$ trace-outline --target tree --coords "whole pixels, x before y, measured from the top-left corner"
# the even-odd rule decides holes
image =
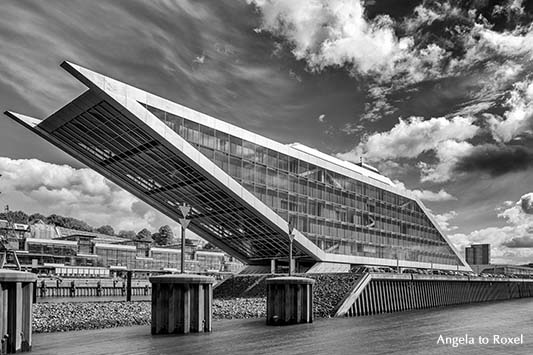
[[[39,213],[34,213],[29,216],[29,223],[32,223],[38,221],[38,220],[42,220],[44,222],[46,221],[46,217],[43,214]]]
[[[121,237],[130,239],[134,239],[136,237],[136,233],[134,231],[130,230],[121,230],[120,232],[119,230],[118,236]]]
[[[62,216],[55,214],[53,214],[46,217],[45,223],[48,224],[52,224],[56,226],[63,227],[65,227],[65,218]]]
[[[4,213],[0,213],[0,219],[9,220],[14,223],[16,223],[27,224],[29,218],[27,214],[22,211],[8,211]]]
[[[161,245],[160,242],[161,242],[161,238],[159,232],[156,232],[151,235],[151,239],[154,241],[152,242],[156,244],[154,245]]]
[[[143,229],[137,233],[136,238],[136,239],[141,240],[150,240],[152,236],[152,233],[147,229],[145,228]]]
[[[160,227],[157,233],[152,234],[152,238],[156,244],[161,246],[168,245],[173,241],[174,237],[172,230],[169,225],[165,225],[161,227]]]
[[[93,227],[89,225],[85,222],[71,217],[66,217],[65,220],[66,228],[74,229],[78,230],[91,232],[93,231]]]
[[[50,224],[57,225],[55,226],[61,227],[78,230],[92,232],[93,228],[85,222],[71,217],[66,217],[55,214],[53,214],[46,217],[45,223]]]
[[[113,227],[109,225],[103,225],[96,229],[96,232],[103,234],[110,235],[114,235],[115,233]]]

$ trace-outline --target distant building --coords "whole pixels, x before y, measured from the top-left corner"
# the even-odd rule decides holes
[[[181,266],[181,252],[179,243],[161,247],[154,247],[150,238],[144,239],[131,239],[92,232],[81,231],[47,224],[42,221],[38,221],[32,225],[18,224],[10,224],[4,220],[0,220],[0,235],[6,238],[6,244],[10,249],[15,250],[23,268],[29,270],[55,269],[58,275],[79,277],[86,276],[94,277],[103,275],[103,270],[107,270],[106,275],[115,274],[117,270],[156,270],[179,271]],[[238,272],[243,268],[243,264],[219,249],[204,250],[199,240],[193,239],[186,239],[185,254],[185,268],[187,272],[213,273],[222,272]]]
[[[469,247],[465,247],[465,254],[467,263],[471,265],[490,264],[490,244],[473,244]]]

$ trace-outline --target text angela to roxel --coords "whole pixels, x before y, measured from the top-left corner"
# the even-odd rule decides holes
[[[467,345],[476,345],[474,344],[487,345],[489,344],[494,345],[519,345],[524,344],[524,338],[522,334],[515,336],[508,336],[504,335],[496,334],[489,336],[471,336],[467,334],[460,336],[452,336],[454,337],[439,335],[437,340],[437,344],[442,345],[450,345],[453,347],[457,347]]]

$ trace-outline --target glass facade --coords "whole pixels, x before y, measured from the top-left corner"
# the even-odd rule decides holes
[[[196,259],[200,265],[205,269],[200,271],[223,271],[224,261],[224,253],[204,252],[200,251],[195,254]]]
[[[113,245],[99,245],[97,244],[94,246],[95,254],[99,256],[99,266],[125,266],[129,269],[134,269],[136,266],[136,247],[130,247],[126,248],[124,247],[120,248]]]
[[[55,241],[46,242],[46,240],[38,241],[27,241],[27,249],[29,253],[36,254],[50,255],[71,256],[77,256],[77,248],[78,248],[76,244],[68,243],[62,244]]]
[[[462,264],[451,248],[415,201],[366,183],[309,163],[231,135],[149,106],[150,111],[234,179],[302,233],[319,247],[328,253],[454,265]]]

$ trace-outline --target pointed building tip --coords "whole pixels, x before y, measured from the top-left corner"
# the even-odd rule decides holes
[[[66,70],[69,69],[84,69],[84,68],[77,64],[67,60],[63,60],[59,66]]]
[[[30,128],[33,128],[43,121],[43,120],[32,117],[10,111],[5,111],[4,114],[14,120],[21,124]]]
[[[73,71],[80,71],[80,69],[84,69],[78,65],[66,60],[64,60],[60,65],[61,68],[72,74]]]
[[[61,69],[62,68],[86,86],[91,89],[98,88],[103,90],[103,80],[108,79],[106,76],[87,68],[66,60],[64,60],[60,65]]]

